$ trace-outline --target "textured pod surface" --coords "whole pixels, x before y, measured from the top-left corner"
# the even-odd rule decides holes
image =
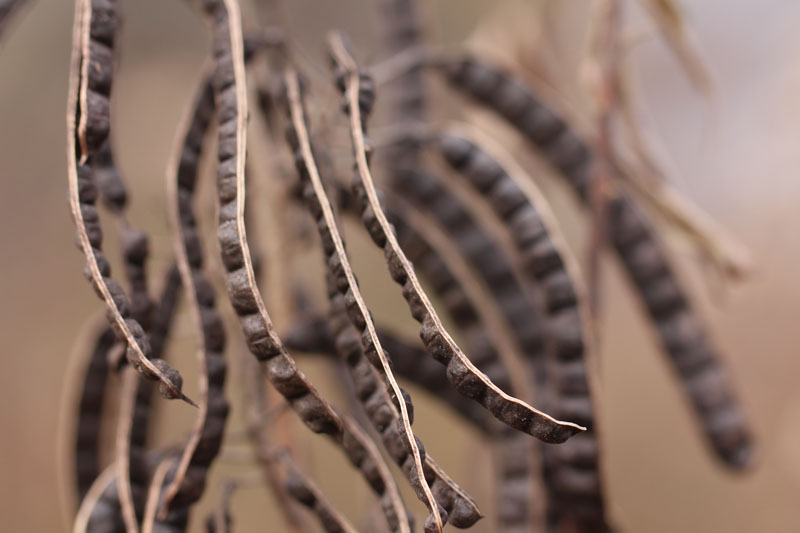
[[[345,244],[338,229],[331,203],[326,193],[313,153],[304,111],[299,78],[295,72],[288,71],[285,78],[287,93],[287,111],[291,124],[287,131],[287,140],[294,154],[308,209],[318,227],[329,275],[329,296],[333,299],[339,294],[344,301],[343,311],[361,337],[363,349],[386,383],[386,390],[395,398],[408,398],[408,401],[398,401],[399,419],[402,425],[404,442],[408,444],[415,474],[414,479],[419,480],[414,489],[433,514],[438,513],[438,508],[425,478],[423,469],[424,457],[417,445],[417,440],[411,427],[413,412],[410,398],[399,386],[393,374],[390,360],[382,347],[370,312],[362,296],[345,249]],[[440,530],[443,523],[442,517],[434,517],[434,521]],[[398,508],[394,514],[405,516],[405,508]],[[409,529],[407,523],[403,529]]]
[[[241,22],[237,3],[231,0],[206,2],[206,9],[212,23],[215,64],[212,82],[216,97],[219,128],[217,182],[217,194],[219,201],[219,223],[217,233],[226,274],[226,287],[230,301],[239,319],[249,349],[259,362],[262,370],[269,380],[309,429],[329,436],[343,451],[353,465],[371,485],[372,473],[361,468],[360,459],[367,454],[334,409],[320,394],[299,369],[276,332],[255,282],[253,263],[247,240],[244,213],[245,184],[244,173],[244,158],[246,142],[247,104]],[[380,461],[380,457],[373,457],[375,463]],[[373,487],[380,496],[380,491]]]
[[[162,392],[166,397],[186,399],[180,390],[180,381],[177,372],[166,372],[151,362],[151,347],[140,323],[131,317],[130,301],[121,286],[110,277],[110,267],[101,250],[102,232],[95,205],[97,194],[92,168],[85,160],[100,148],[107,139],[109,129],[92,130],[91,124],[109,121],[108,104],[102,109],[89,108],[89,78],[112,68],[111,54],[95,55],[89,54],[89,43],[95,41],[106,46],[112,46],[116,23],[116,4],[109,0],[77,0],[76,7],[67,112],[69,198],[71,211],[77,230],[79,245],[85,255],[87,264],[86,272],[95,290],[106,304],[110,325],[119,339],[127,343],[127,356],[130,363],[146,378],[159,381],[163,385]],[[106,103],[110,94],[110,85],[106,93]],[[89,69],[89,62],[99,63]]]
[[[551,528],[584,531],[608,531],[597,442],[597,424],[589,385],[588,346],[589,339],[580,305],[580,294],[568,266],[567,251],[560,244],[561,239],[550,222],[552,218],[543,214],[547,208],[542,197],[535,198],[521,188],[516,179],[486,150],[467,137],[451,132],[442,135],[437,146],[445,160],[477,191],[502,222],[515,246],[526,277],[540,294],[547,319],[545,339],[552,356],[547,382],[548,409],[557,416],[574,419],[589,430],[561,446],[545,449],[545,474],[548,491],[548,522]],[[591,478],[593,483],[583,484],[575,480]],[[564,375],[570,372],[569,384],[564,383]]]
[[[431,237],[431,224],[426,221],[413,225],[407,209],[405,216],[401,215],[402,210],[394,211],[387,208],[387,214],[396,229],[399,242],[442,301],[466,342],[476,366],[492,378],[494,382],[508,388],[520,381],[512,379],[505,357],[499,355],[500,348],[496,346],[495,338],[505,334],[483,319],[484,314],[477,310],[475,302],[464,286],[464,280],[458,278],[448,265],[453,259],[453,254],[436,250],[422,234],[423,226],[426,230],[426,236]],[[496,464],[497,527],[503,530],[534,531],[540,529],[539,519],[542,514],[539,502],[533,499],[539,484],[535,442],[506,426],[497,427],[484,419],[482,424],[484,431],[491,435]],[[442,198],[449,198],[449,205],[454,205],[455,199],[442,190]],[[503,258],[503,252],[496,251],[492,256],[497,262]],[[514,369],[515,373],[522,370],[522,380],[528,380],[526,369]],[[542,355],[536,352],[534,359]]]
[[[221,326],[222,320],[216,309],[214,292],[205,274],[202,249],[192,203],[199,171],[198,166],[204,141],[214,110],[214,94],[210,81],[203,80],[178,134],[178,152],[173,154],[167,175],[167,185],[169,209],[177,266],[188,301],[197,343],[197,358],[199,365],[199,410],[193,429],[164,491],[154,528],[185,527],[186,510],[202,496],[209,468],[221,449],[229,408],[224,392],[227,363],[224,356],[225,334]]]
[[[751,432],[738,404],[719,356],[670,263],[651,222],[632,197],[622,193],[613,199],[609,208],[608,235],[629,277],[633,283],[649,315],[671,364],[680,379],[709,442],[719,458],[732,468],[739,469],[747,467],[752,462],[753,448]],[[574,189],[583,202],[588,202],[588,185],[591,154],[585,143],[521,81],[483,60],[467,56],[448,63],[444,70],[453,87],[470,95],[505,118],[541,152],[543,156]],[[482,80],[488,78],[494,79],[491,91],[482,91]],[[714,383],[709,387],[698,387],[703,380]]]
[[[425,502],[426,498],[411,455],[410,448],[399,431],[401,418],[399,406],[406,403],[407,395],[403,394],[403,402],[397,401],[397,397],[390,397],[364,353],[359,340],[359,336],[347,320],[344,298],[337,289],[334,277],[329,274],[328,283],[332,305],[330,322],[333,347],[349,368],[356,394],[373,426],[380,434],[386,451],[401,468],[420,499]],[[423,465],[422,478],[431,489],[443,522],[449,521],[456,527],[470,527],[482,517],[473,499],[447,477],[424,451],[421,441],[416,441],[422,455]]]
[[[335,77],[344,81],[339,87],[345,98],[345,109],[350,118],[350,130],[356,162],[357,176],[353,186],[355,196],[359,201],[365,225],[375,244],[384,250],[392,278],[402,287],[412,315],[421,325],[420,335],[424,344],[434,358],[447,367],[448,378],[458,391],[483,405],[499,420],[516,429],[531,434],[544,441],[556,443],[563,442],[584,429],[579,425],[558,420],[505,393],[473,365],[443,327],[429,299],[422,289],[411,264],[400,247],[382,209],[369,169],[365,136],[366,119],[374,99],[374,89],[369,82],[365,83],[355,63],[340,38],[335,36],[330,40]]]

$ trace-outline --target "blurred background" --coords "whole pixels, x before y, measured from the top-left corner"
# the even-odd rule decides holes
[[[633,296],[615,263],[608,261],[603,280],[607,300],[602,349],[604,453],[612,515],[622,532],[800,532],[800,402],[797,316],[800,312],[800,242],[796,229],[800,224],[800,151],[797,146],[800,129],[800,3],[776,0],[695,0],[682,3],[714,85],[710,101],[694,91],[674,57],[634,8],[629,16],[630,58],[648,135],[657,141],[672,182],[747,245],[758,263],[754,275],[742,284],[710,291],[692,250],[678,242],[676,254],[714,333],[757,436],[758,462],[752,472],[737,476],[722,469],[707,450]],[[71,354],[82,327],[101,307],[84,278],[66,202],[65,108],[73,8],[70,1],[37,0],[12,21],[0,46],[0,291],[0,512],[4,531],[64,531],[74,502],[65,493],[64,436],[70,420]],[[194,6],[176,0],[123,0],[124,21],[113,103],[116,156],[131,188],[130,220],[151,233],[151,277],[157,285],[171,257],[163,178],[177,124],[195,86],[209,46],[205,23]],[[430,453],[475,497],[487,516],[492,514],[489,452],[478,436],[422,392],[409,387],[416,400],[416,426]],[[378,60],[380,32],[375,1],[285,1],[285,22],[305,59],[325,75],[324,39],[326,30],[339,27],[351,36],[363,61]],[[328,443],[296,424],[292,437],[301,444],[300,460],[339,508],[352,518],[373,507],[366,488]],[[528,17],[523,3],[439,0],[423,3],[430,40],[450,45],[468,37],[480,24],[493,24],[492,12],[516,10]],[[409,321],[397,289],[368,266],[381,260],[354,236],[367,300],[376,302],[376,315]],[[232,507],[237,532],[281,530],[270,494],[261,487],[237,492]],[[551,0],[558,25],[555,31],[567,54],[585,29],[586,3],[578,0]],[[154,431],[156,445],[175,441],[188,432],[192,422],[185,406],[160,401]],[[184,375],[190,397],[195,390],[190,329],[187,317],[180,315],[169,357]],[[220,481],[246,468],[229,461],[218,464],[191,531],[200,531],[202,518],[218,497]],[[300,364],[327,395],[342,404],[346,401],[331,379],[329,363],[309,357]],[[543,180],[558,212],[570,208],[563,195]],[[579,246],[582,220],[566,223]],[[407,492],[406,502],[421,517],[423,507]],[[228,380],[229,396],[236,397],[236,378]],[[489,518],[474,531],[492,531]],[[252,23],[252,10],[245,6],[245,24]],[[242,427],[238,412],[229,426]],[[388,293],[395,303],[382,305]],[[205,215],[214,213],[209,199]],[[116,251],[110,237],[109,256]]]

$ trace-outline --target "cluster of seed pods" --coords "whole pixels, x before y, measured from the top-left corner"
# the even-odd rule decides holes
[[[377,445],[395,462],[429,514],[423,530],[440,533],[446,525],[467,529],[483,518],[475,500],[431,459],[413,429],[414,405],[398,377],[419,385],[479,432],[495,455],[496,530],[593,532],[611,530],[603,479],[599,379],[580,277],[547,204],[530,176],[471,129],[437,126],[426,111],[436,102],[418,62],[387,88],[390,123],[401,133],[383,146],[375,163],[367,129],[381,87],[358,65],[342,33],[329,37],[330,85],[339,91],[352,149],[354,177],[347,191],[336,174],[331,136],[344,133],[324,123],[312,125],[318,99],[301,78],[290,46],[267,30],[245,39],[238,0],[202,0],[212,37],[211,57],[183,122],[167,173],[168,203],[176,264],[165,272],[160,297],[151,298],[148,285],[149,236],[127,222],[128,189],[114,160],[110,137],[114,44],[120,22],[118,0],[76,0],[67,116],[69,200],[79,246],[86,259],[85,275],[106,306],[106,326],[94,326],[83,349],[72,467],[80,503],[73,530],[177,533],[189,529],[192,507],[203,497],[210,469],[222,451],[230,407],[225,392],[227,326],[217,302],[207,250],[218,250],[224,287],[254,365],[309,430],[328,437],[373,491],[389,531],[411,533],[415,521]],[[715,451],[730,467],[745,468],[752,454],[750,434],[716,354],[637,198],[615,189],[608,206],[608,237],[634,284]],[[269,162],[292,186],[316,225],[324,261],[328,310],[298,313],[283,340],[273,324],[258,285],[257,255],[250,250],[246,164],[248,145],[248,82],[257,79],[261,108],[273,141],[278,127],[285,126],[287,147]],[[425,52],[418,57],[449,81],[452,88],[507,119],[588,204],[592,154],[588,145],[520,79],[473,55],[446,56]],[[295,528],[291,514],[304,508],[325,532],[357,531],[292,457],[293,450],[272,445],[263,433],[272,428],[262,413],[249,429],[256,460]],[[345,244],[340,215],[354,216],[383,255],[389,273],[419,326],[422,349],[375,321],[361,290]],[[182,377],[162,359],[182,287],[196,342],[200,392],[196,404],[182,394]],[[181,446],[147,450],[153,386],[141,378],[157,383],[163,397],[183,400],[198,408],[192,430]],[[287,350],[327,353],[350,375],[344,386],[370,430],[323,398]],[[381,0],[389,53],[397,57],[424,47],[422,26],[413,0]],[[195,195],[211,130],[216,130],[217,247],[205,244]],[[98,199],[116,223],[127,290],[113,278],[103,250]],[[114,463],[102,468],[101,432],[111,393],[119,394]],[[229,502],[239,481],[229,480],[205,528],[218,533],[235,530]],[[441,304],[466,351],[458,347],[423,288],[424,281]],[[0,32],[23,1],[0,1]],[[254,59],[269,70],[269,83],[252,75],[248,65]],[[282,167],[292,158],[297,176]],[[266,262],[294,259],[266,256]]]
[[[608,228],[609,239],[638,292],[654,325],[671,364],[680,377],[710,444],[721,459],[733,469],[745,468],[750,462],[752,453],[751,433],[739,407],[718,356],[671,265],[651,223],[644,212],[626,192],[620,192],[610,201]],[[585,142],[551,109],[543,103],[523,82],[487,61],[470,56],[444,61],[441,67],[452,87],[467,94],[504,118],[539,150],[544,159],[571,185],[584,203],[588,202],[588,187],[591,174],[591,152]]]

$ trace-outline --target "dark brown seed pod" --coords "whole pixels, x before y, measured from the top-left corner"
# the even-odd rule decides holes
[[[149,251],[147,235],[129,224],[125,215],[127,203],[127,190],[121,173],[114,163],[110,138],[106,140],[103,145],[89,160],[93,177],[103,202],[116,218],[124,268],[129,290],[129,310],[131,318],[136,320],[148,334],[152,322],[153,302],[149,295],[146,271],[146,263]],[[142,463],[144,459],[148,413],[152,389],[148,383],[125,383],[122,392],[122,404],[125,408],[120,414],[117,439],[117,488],[124,518],[130,531],[141,518],[144,504],[141,498],[145,490],[148,475],[146,465]],[[99,84],[99,88],[110,88],[110,77]],[[102,49],[95,46],[91,49],[92,53]],[[102,60],[112,61],[110,57]]]
[[[97,327],[83,378],[78,406],[74,453],[75,476],[78,500],[82,501],[100,471],[100,448],[103,408],[109,393],[107,382],[113,352],[121,346],[111,329]],[[149,475],[144,452],[147,440],[147,431],[152,388],[148,382],[140,382],[137,389],[132,414],[128,408],[129,431],[122,432],[128,441],[127,465],[123,465],[130,473],[132,502],[137,517],[141,519],[142,499]],[[164,340],[168,333],[175,306],[175,296],[180,286],[180,279],[176,277],[176,269],[170,268],[167,274],[152,328],[151,339],[159,330],[159,336]],[[122,524],[122,517],[116,484],[113,491],[115,517],[110,516],[111,511],[108,506],[100,505],[92,512],[103,514],[105,520],[115,520]],[[160,356],[164,341],[152,342],[154,356]],[[89,519],[92,524],[98,519],[92,514]],[[119,469],[120,464],[116,463],[115,469]]]
[[[374,97],[368,85],[362,89],[363,80],[354,61],[345,48],[341,36],[336,35],[331,38],[330,45],[336,76],[344,82],[340,88],[346,99],[358,179],[354,183],[354,191],[361,204],[362,217],[373,241],[384,250],[393,280],[405,288],[403,292],[413,316],[421,325],[421,336],[423,343],[436,360],[447,366],[448,377],[459,392],[481,403],[500,421],[547,442],[560,443],[584,429],[576,424],[560,421],[503,392],[467,358],[443,327],[434,308],[418,281],[413,268],[400,247],[381,206],[369,169],[364,129],[366,118]]]
[[[286,137],[295,156],[308,208],[318,227],[329,272],[335,279],[334,287],[347,303],[347,314],[351,323],[359,332],[365,352],[386,383],[386,388],[393,397],[401,399],[404,395],[393,374],[391,362],[381,346],[371,315],[361,294],[347,255],[344,242],[339,232],[331,203],[327,196],[312,149],[300,88],[300,79],[293,69],[287,69],[285,77],[287,112],[291,125]],[[423,468],[424,458],[416,444],[417,440],[411,427],[410,402],[398,401],[398,405],[405,441],[409,446],[416,478],[419,482],[418,491],[422,493],[422,499],[432,514],[438,532],[443,526],[443,519],[437,515],[438,507],[425,478]]]
[[[224,387],[227,364],[224,356],[225,336],[221,318],[216,310],[214,293],[204,271],[203,253],[192,203],[204,138],[213,115],[214,105],[213,91],[209,82],[204,77],[178,132],[176,148],[169,165],[166,178],[170,223],[173,233],[173,246],[182,286],[185,288],[197,340],[197,357],[200,368],[199,376],[200,406],[195,425],[168,484],[164,489],[158,521],[166,525],[180,526],[183,522],[184,509],[188,508],[202,496],[208,469],[220,450],[229,408],[224,393]],[[170,518],[178,520],[171,524]]]
[[[570,527],[582,531],[603,531],[609,529],[605,518],[597,440],[598,423],[593,416],[596,406],[590,393],[589,381],[592,374],[590,335],[584,333],[586,326],[585,314],[582,307],[582,291],[576,284],[578,278],[570,267],[575,262],[568,255],[545,200],[533,187],[532,180],[524,180],[488,150],[462,132],[451,130],[441,135],[436,145],[444,158],[481,196],[502,222],[515,246],[525,277],[541,296],[548,322],[544,337],[552,354],[551,371],[547,384],[549,400],[548,408],[560,416],[569,417],[588,427],[589,431],[562,447],[547,449],[545,455],[545,473],[549,490],[548,521],[552,527]],[[577,484],[555,483],[554,479],[574,479],[573,471],[596,479],[589,492]],[[569,370],[573,375],[569,387],[561,381]],[[591,450],[593,454],[575,457],[575,450]]]
[[[706,436],[716,455],[728,466],[735,469],[743,469],[752,464],[754,454],[752,436],[717,352],[677,275],[670,263],[652,223],[633,198],[624,192],[612,198],[609,208],[608,235],[654,326],[671,365],[680,378]],[[591,153],[584,141],[552,110],[542,103],[524,83],[482,59],[467,56],[443,63],[443,69],[455,89],[465,92],[506,119],[541,152],[544,157],[574,189],[584,203],[588,202],[588,184]],[[494,90],[487,92],[481,90],[478,81],[488,77],[496,79]],[[711,375],[715,375],[712,388],[697,387],[697,383]],[[687,328],[675,327],[679,324],[687,324]],[[722,419],[730,421],[724,424],[717,423]]]
[[[113,65],[113,45],[118,23],[117,16],[117,0],[76,0],[76,21],[78,42],[72,45],[78,47],[80,78],[77,96],[80,102],[77,129],[69,133],[76,134],[78,143],[80,147],[81,163],[101,149],[108,136],[110,121],[110,96]]]
[[[248,347],[259,362],[263,372],[305,424],[314,432],[327,435],[342,448],[357,469],[361,463],[356,460],[364,457],[363,450],[350,447],[349,443],[356,442],[341,418],[297,367],[276,332],[255,282],[252,258],[248,247],[244,213],[245,184],[244,173],[244,158],[246,142],[247,100],[241,27],[238,3],[234,0],[212,0],[206,2],[206,10],[210,17],[214,36],[213,45],[216,64],[213,76],[213,83],[216,96],[219,127],[219,139],[218,196],[220,205],[218,235],[225,270],[228,296],[239,318]],[[360,470],[370,482],[372,473]]]
[[[407,395],[401,390],[400,402],[397,396],[391,396],[380,383],[380,379],[364,353],[358,334],[347,318],[345,298],[338,289],[335,275],[328,273],[328,290],[331,301],[331,331],[334,349],[346,363],[352,378],[356,396],[363,405],[368,417],[379,434],[386,450],[395,462],[401,467],[420,500],[425,503],[427,499],[422,484],[415,467],[410,447],[401,434],[402,422],[400,407],[407,402]],[[424,452],[424,447],[417,441],[423,460],[422,478],[429,487],[443,523],[448,521],[456,527],[462,528],[469,527],[482,517],[473,499],[446,476]],[[436,526],[432,514],[426,522],[426,529]]]
[[[69,194],[71,212],[77,228],[78,241],[87,261],[87,272],[94,287],[106,304],[109,321],[119,339],[127,342],[127,356],[132,365],[145,377],[162,382],[167,398],[181,398],[190,402],[181,392],[179,381],[150,361],[151,349],[143,329],[137,321],[130,317],[130,305],[127,296],[117,282],[110,278],[110,268],[99,247],[102,236],[94,205],[96,197],[91,168],[83,162],[93,152],[101,147],[107,136],[107,128],[104,135],[99,135],[89,126],[100,120],[95,117],[103,112],[107,123],[107,111],[101,112],[87,108],[88,74],[88,64],[96,59],[88,55],[88,44],[92,39],[110,46],[113,42],[113,34],[116,23],[114,2],[103,0],[77,0],[74,30],[67,117]],[[98,69],[111,68],[111,63],[93,68],[92,72]],[[87,135],[87,130],[93,130],[95,134]],[[81,123],[76,122],[80,115]],[[79,154],[82,162],[77,161]]]
[[[476,290],[475,265],[467,265],[472,247],[456,251],[458,239],[448,239],[447,230],[456,230],[438,218],[434,220],[400,202],[398,198],[390,197],[388,203],[390,207],[386,212],[396,229],[398,241],[444,304],[467,344],[478,368],[492,378],[494,382],[530,397],[534,395],[528,383],[530,371],[520,360],[522,345],[510,346],[505,339],[515,336],[500,322],[502,311],[489,294]],[[542,514],[539,502],[532,499],[540,484],[536,442],[506,426],[490,423],[485,429],[491,437],[496,462],[498,511],[497,524],[503,530],[539,530]],[[500,249],[485,250],[495,261],[502,261],[504,254]],[[455,215],[459,206],[451,195],[446,212]],[[532,357],[534,364],[543,358],[539,347]],[[449,193],[439,188],[446,199]],[[427,175],[435,184],[436,177]],[[459,251],[465,256],[463,261],[459,256]]]

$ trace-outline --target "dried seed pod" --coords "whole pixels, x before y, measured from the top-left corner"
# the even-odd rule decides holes
[[[426,502],[427,498],[411,454],[411,448],[401,434],[402,422],[400,407],[406,403],[407,395],[401,390],[400,397],[391,395],[380,384],[380,380],[365,354],[358,335],[347,318],[345,298],[338,289],[335,275],[328,273],[328,290],[331,301],[331,333],[335,350],[346,363],[352,377],[356,395],[363,406],[369,419],[381,436],[384,447],[395,462],[401,467],[420,500]],[[417,439],[417,444],[423,459],[422,479],[430,487],[435,504],[443,523],[450,521],[455,527],[464,528],[469,527],[482,517],[474,501],[442,472],[424,452],[424,448]],[[434,524],[431,515],[426,523],[426,528]]]
[[[481,403],[500,421],[547,442],[561,443],[584,429],[579,425],[557,420],[502,391],[466,357],[444,328],[427,296],[421,288],[413,268],[400,247],[382,209],[369,169],[364,129],[366,119],[374,97],[370,84],[363,85],[363,75],[359,74],[356,64],[345,48],[340,36],[333,36],[330,44],[335,73],[343,82],[339,88],[345,96],[358,178],[354,183],[354,191],[361,204],[362,218],[374,242],[384,249],[392,278],[402,286],[412,314],[421,325],[421,339],[433,357],[446,366],[450,382],[463,394]]]
[[[604,531],[608,529],[605,517],[596,432],[599,426],[592,413],[596,410],[590,391],[589,382],[591,365],[590,336],[584,333],[586,323],[581,305],[581,291],[569,265],[574,263],[563,245],[545,199],[533,189],[532,180],[524,181],[497,159],[495,155],[461,132],[451,130],[441,135],[436,144],[443,157],[481,196],[503,223],[517,251],[526,278],[541,294],[548,321],[544,339],[553,355],[547,389],[551,400],[547,407],[558,416],[568,417],[587,427],[588,431],[562,447],[547,449],[545,455],[545,474],[549,490],[548,521],[552,527],[567,527],[582,531]],[[597,480],[588,491],[583,485],[568,482],[576,478],[577,473]],[[566,369],[574,370],[569,386],[562,383]],[[575,456],[575,450],[593,452],[588,455]]]
[[[102,146],[89,160],[93,177],[104,203],[116,218],[124,268],[129,287],[129,304],[130,316],[135,320],[149,333],[153,310],[153,302],[149,295],[146,271],[146,263],[148,255],[148,238],[145,233],[129,225],[125,215],[128,195],[121,173],[114,163],[110,138],[106,140]],[[123,515],[130,531],[140,519],[144,510],[142,498],[148,479],[147,466],[143,465],[148,414],[152,390],[148,383],[129,383],[123,387],[121,404],[125,407],[120,413],[117,440],[117,481]],[[110,87],[110,78],[100,85]]]
[[[110,121],[110,96],[113,65],[113,46],[118,23],[117,16],[117,0],[76,0],[76,36],[80,41],[72,44],[78,47],[80,78],[77,96],[80,100],[77,130],[71,130],[70,135],[75,134],[80,147],[81,163],[101,149],[108,136]]]
[[[252,258],[248,246],[244,214],[244,157],[246,142],[247,100],[240,15],[237,2],[233,0],[208,0],[205,6],[212,23],[214,53],[216,64],[213,76],[214,91],[216,95],[219,130],[218,196],[220,205],[218,235],[223,262],[226,270],[226,285],[229,298],[239,318],[248,347],[259,362],[263,372],[305,424],[314,432],[327,435],[342,448],[350,460],[368,481],[373,480],[371,472],[361,470],[357,458],[364,458],[361,448],[353,448],[350,443],[357,442],[342,419],[297,367],[276,332],[255,282]]]
[[[208,469],[220,450],[229,407],[224,394],[224,385],[227,366],[224,356],[225,336],[221,318],[216,310],[214,293],[204,271],[203,253],[192,203],[204,138],[214,112],[214,94],[210,81],[203,79],[179,130],[177,147],[171,159],[166,177],[170,224],[173,231],[173,245],[182,286],[185,288],[197,340],[197,357],[200,368],[199,376],[200,406],[195,425],[163,495],[160,505],[162,510],[157,519],[158,527],[168,526],[181,527],[184,522],[185,511],[201,497]]]
[[[623,192],[612,199],[609,207],[608,234],[652,321],[671,364],[681,380],[707,438],[716,454],[728,467],[742,469],[751,465],[754,452],[751,432],[738,404],[716,349],[704,331],[704,327],[658,239],[652,223],[633,198]],[[591,153],[587,146],[566,123],[538,99],[524,83],[482,59],[464,57],[445,62],[443,68],[453,87],[470,95],[505,118],[542,153],[544,157],[570,184],[584,203],[588,202],[588,184]],[[693,385],[702,375],[716,375],[712,389],[704,389]],[[479,80],[490,76],[497,81],[492,92],[479,91]],[[674,327],[678,323],[691,324],[692,335],[685,329]],[[717,424],[720,418],[731,420],[729,424]]]
[[[452,216],[459,218],[469,216],[450,194],[447,210],[434,209],[441,215],[452,215],[435,221],[406,206],[400,207],[397,197],[392,199],[387,215],[396,229],[398,240],[441,299],[465,340],[476,365],[497,383],[532,398],[533,393],[528,383],[529,369],[519,359],[522,355],[516,347],[510,347],[497,339],[513,336],[491,314],[501,314],[500,306],[495,304],[488,295],[482,295],[474,290],[475,283],[467,283],[474,278],[469,266],[459,264],[459,251],[449,248],[450,243],[445,235],[436,236],[445,229],[455,231],[458,225],[450,226],[447,221],[452,222]],[[539,530],[542,514],[539,502],[532,498],[540,484],[539,454],[534,442],[508,427],[490,424],[486,429],[492,437],[497,465],[497,499],[498,503],[497,524],[503,530]],[[534,354],[525,354],[537,364],[544,357],[539,346]],[[505,253],[495,248],[491,250],[493,260],[502,262]],[[468,247],[464,255],[469,258],[472,247]],[[447,198],[449,191],[438,190]],[[477,227],[471,227],[472,233],[478,231]],[[478,311],[476,302],[484,308]],[[437,230],[437,222],[442,224]]]
[[[109,327],[96,330],[83,377],[78,407],[74,446],[75,477],[79,502],[83,500],[100,470],[100,445],[102,425],[102,415],[107,394],[107,381],[109,374],[109,363],[114,361],[113,352],[121,346]],[[152,389],[147,382],[139,382],[132,413],[128,413],[130,431],[125,434],[130,452],[126,453],[132,486],[132,495],[143,495],[149,474],[147,466],[144,462],[150,402],[152,395]],[[161,338],[166,338],[175,307],[175,296],[181,284],[175,269],[171,267],[168,271],[151,331],[158,331]],[[115,520],[122,523],[121,509],[118,500],[115,506],[117,517],[106,516],[111,512],[107,506],[99,505],[94,511],[106,517],[102,520]],[[164,341],[153,341],[153,355],[160,356]],[[133,498],[133,504],[138,517],[141,510],[140,499]],[[118,499],[116,485],[113,492],[113,499]],[[88,519],[92,522],[96,519],[91,514]]]
[[[391,362],[381,346],[371,315],[361,294],[333,213],[333,208],[327,196],[312,149],[300,88],[300,81],[296,72],[289,68],[285,76],[287,113],[291,122],[286,137],[291,149],[294,153],[299,175],[303,185],[306,202],[319,230],[329,274],[335,278],[332,288],[348,302],[346,314],[361,336],[363,349],[386,383],[386,389],[394,398],[403,398],[405,394],[396,381],[391,368]],[[424,458],[416,444],[417,440],[411,427],[410,401],[397,401],[404,435],[404,442],[408,443],[415,472],[415,479],[419,480],[418,494],[431,512],[438,531],[443,525],[442,517],[437,516],[438,508],[430,488],[424,476],[423,467]]]
[[[107,128],[98,128],[98,124],[108,121],[107,91],[105,110],[92,107],[91,102],[97,93],[89,89],[89,80],[112,67],[109,55],[90,54],[89,43],[94,42],[108,47],[112,45],[116,25],[115,4],[112,0],[77,0],[71,63],[67,118],[69,193],[70,208],[77,228],[79,244],[86,258],[88,275],[95,289],[106,304],[109,321],[119,339],[127,342],[128,348],[126,354],[130,362],[144,377],[162,382],[167,397],[188,400],[181,392],[179,381],[150,361],[151,350],[143,328],[130,314],[129,300],[117,282],[110,278],[110,268],[100,249],[102,235],[94,206],[96,195],[91,168],[85,163],[86,158],[100,148],[107,137]]]

